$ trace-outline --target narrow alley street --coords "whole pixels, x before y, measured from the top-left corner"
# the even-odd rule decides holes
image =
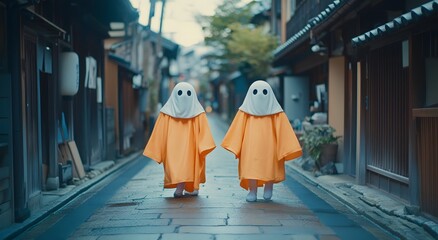
[[[173,199],[173,190],[163,190],[163,167],[144,157],[140,157],[78,197],[70,203],[18,237],[17,239],[153,239],[161,240],[174,239],[215,239],[219,240],[232,239],[301,239],[305,240],[360,239],[397,239],[351,210],[324,192],[307,183],[303,179],[288,172],[286,182],[274,185],[274,195],[272,201],[262,200],[263,189],[259,188],[258,201],[254,203],[245,202],[247,192],[239,187],[237,172],[237,162],[231,154],[219,146],[228,127],[217,115],[209,115],[209,122],[217,147],[207,158],[207,182],[201,186],[199,197],[185,197],[178,199]]]

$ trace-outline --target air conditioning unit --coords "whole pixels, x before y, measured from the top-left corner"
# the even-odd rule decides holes
[[[59,84],[60,88],[59,88],[61,96],[74,96],[78,92],[79,86],[79,59],[78,55],[74,52],[64,52],[60,54],[59,71],[60,80]]]

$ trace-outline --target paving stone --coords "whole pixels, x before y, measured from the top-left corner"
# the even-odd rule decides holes
[[[272,226],[262,226],[260,227],[263,233],[268,234],[279,234],[277,233],[286,234],[301,234],[299,235],[305,234],[303,235],[312,234],[334,234],[333,230],[329,228],[322,225],[317,226],[315,225],[309,225],[305,226],[284,226],[280,227]]]
[[[128,220],[135,219],[139,220],[144,219],[155,219],[159,218],[160,214],[151,214],[139,213],[136,213],[132,214],[122,214],[112,215],[110,219],[113,220]]]
[[[233,212],[229,212],[228,214],[229,218],[234,219],[232,218],[252,219],[258,219],[262,218],[269,219],[292,219],[292,217],[290,214],[286,213],[282,213],[278,212],[274,213],[268,212],[263,210],[262,212],[256,213],[251,212],[251,210],[255,210],[256,209],[252,209],[248,212],[240,212],[240,210],[235,211]]]
[[[89,234],[90,235],[113,235],[136,234],[165,233],[170,233],[175,232],[176,227],[174,226],[141,226],[139,227],[120,227],[104,228],[92,229]]]
[[[367,232],[364,234],[359,234],[357,233],[361,230],[360,229],[359,227],[352,227],[334,226],[336,227],[332,227],[333,231],[337,232],[339,237],[343,239],[349,239],[362,240],[366,240],[373,239],[374,237],[371,233]],[[412,238],[407,238],[410,239],[414,239]]]
[[[166,233],[165,235],[164,233],[160,239],[161,240],[186,240],[184,239],[191,240],[215,240],[214,235],[206,234],[193,234],[175,233]]]
[[[194,203],[185,203],[181,206],[184,207],[197,207],[195,206],[202,207],[206,207],[221,208],[231,208],[235,207],[235,204],[231,203],[221,203],[217,202],[219,203],[204,203],[200,204]]]
[[[235,203],[235,207],[242,208],[250,208],[263,209],[271,211],[275,211],[275,210],[279,211],[288,212],[293,212],[299,209],[300,208],[305,208],[305,205],[302,204],[295,201],[289,201],[281,200],[281,202],[259,200],[257,200],[257,202],[252,203],[248,203],[243,199],[241,202]]]
[[[193,218],[202,219],[215,219],[213,218],[219,219],[223,219],[227,218],[227,213],[215,213],[195,212],[189,212],[187,213],[165,213],[161,214],[160,218],[162,218],[169,219],[167,218],[173,219],[177,218],[184,219],[189,219]]]
[[[122,234],[120,235],[104,235],[99,237],[98,240],[156,240],[160,239],[160,234]]]
[[[91,234],[93,230],[92,228],[78,228],[72,235],[73,237],[72,238],[88,236],[95,237],[93,236],[98,236],[100,235],[92,234]]]
[[[183,226],[179,228],[179,232],[182,233],[198,233],[217,234],[249,234],[260,233],[260,229],[258,227],[250,226],[198,226]]]
[[[69,240],[96,240],[100,237],[98,236],[74,236],[76,237],[71,237],[67,239]]]
[[[137,205],[136,210],[147,210],[144,212],[149,213],[160,213],[164,212],[168,209],[177,209],[182,207],[182,204],[168,204],[158,203],[154,203],[152,204],[147,204],[147,206],[138,206]]]
[[[327,222],[327,226],[332,227],[332,226],[343,227],[358,226],[357,224],[346,217],[347,216],[341,215],[337,214],[339,213],[334,214],[328,213],[319,213],[318,216],[321,221]]]
[[[219,235],[216,235],[216,240],[265,240],[269,239],[274,240],[318,240],[315,236],[310,234],[308,235],[301,235],[281,234],[260,234],[254,235],[256,234],[240,235],[223,234]]]
[[[79,227],[84,228],[100,228],[119,227],[127,227],[148,226],[162,226],[169,225],[170,221],[170,219],[144,219],[142,220],[121,220],[99,221],[88,221],[84,223]]]
[[[238,218],[231,218],[227,220],[227,224],[230,225],[252,226],[280,226],[281,224],[278,220],[274,218],[268,217],[263,218],[261,215],[259,218],[244,218],[246,217]]]
[[[181,218],[183,219],[173,219],[171,222],[172,225],[191,226],[222,226],[227,225],[226,223],[226,219],[217,218],[213,219],[194,219],[196,218],[189,219],[185,219]]]
[[[284,226],[308,226],[309,224],[318,225],[322,225],[317,218],[312,218],[314,219],[280,219],[279,222]]]
[[[96,212],[97,214],[101,213],[105,213],[122,214],[128,214],[126,213],[133,214],[138,213],[138,210],[133,206],[129,207],[106,207],[101,209]]]
[[[313,235],[305,234],[307,235],[302,234],[304,235],[292,235],[290,239],[293,240],[318,240],[318,238]]]
[[[335,235],[320,235],[318,236],[319,240],[340,240],[340,238]]]

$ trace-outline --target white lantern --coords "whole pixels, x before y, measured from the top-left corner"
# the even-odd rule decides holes
[[[60,54],[59,68],[60,84],[60,94],[64,96],[74,96],[78,92],[79,86],[79,59],[78,55],[74,52],[64,52]]]

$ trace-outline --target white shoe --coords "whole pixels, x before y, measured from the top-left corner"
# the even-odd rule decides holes
[[[257,192],[254,191],[250,191],[247,196],[246,199],[247,202],[256,202],[257,200]]]
[[[250,190],[246,198],[246,201],[249,202],[253,202],[257,201],[257,180],[252,179],[248,179],[249,190]]]
[[[271,200],[273,192],[273,184],[271,183],[266,183],[264,188],[264,192],[263,197],[265,200]]]
[[[193,196],[198,196],[199,192],[198,190],[194,190],[193,192],[185,192],[186,195]]]
[[[263,198],[266,200],[271,200],[272,196],[272,190],[267,190],[269,191],[265,190],[264,193]]]

